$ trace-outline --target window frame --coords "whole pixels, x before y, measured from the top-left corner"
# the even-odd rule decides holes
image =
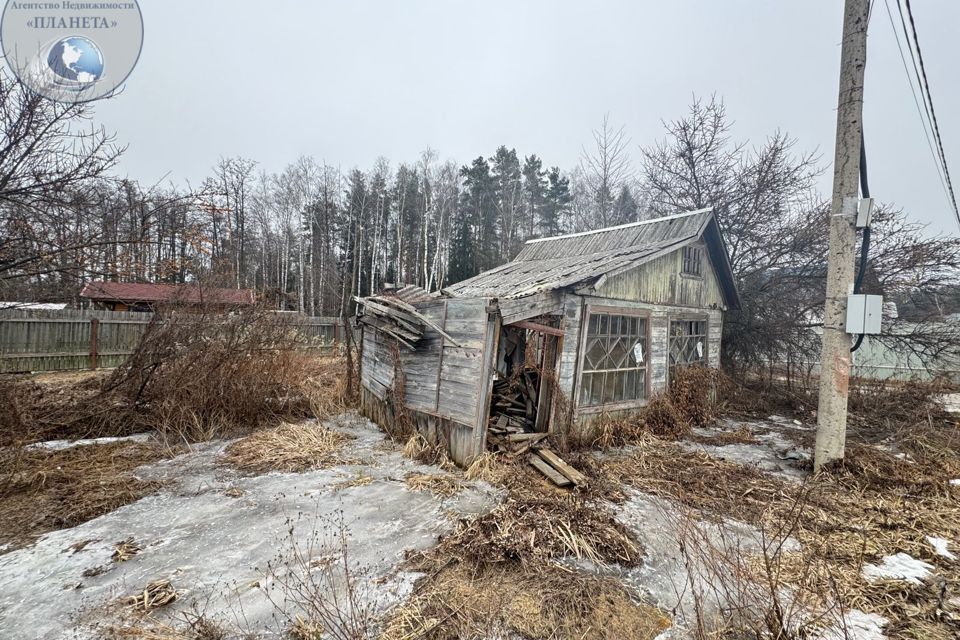
[[[704,278],[705,252],[701,246],[692,244],[681,247],[681,265],[680,274],[685,277],[696,278]],[[688,262],[693,263],[696,267],[698,271],[687,271]],[[692,253],[693,257],[688,257],[688,252]]]
[[[583,319],[580,330],[576,388],[574,390],[575,406],[578,414],[594,414],[633,409],[645,406],[649,400],[652,391],[651,380],[652,324],[650,310],[618,306],[586,304],[582,315]],[[595,313],[599,313],[611,315],[634,317],[644,320],[646,329],[643,335],[645,341],[644,384],[644,398],[605,404],[591,405],[585,405],[581,403],[582,388],[586,356],[586,349],[589,330],[590,316]]]
[[[710,355],[709,342],[711,326],[710,318],[708,314],[693,313],[680,313],[678,314],[669,314],[667,318],[666,368],[666,385],[668,388],[671,383],[672,372],[674,367],[671,364],[671,342],[673,338],[671,331],[672,324],[675,322],[704,322],[704,353],[702,363],[705,367],[710,368]]]

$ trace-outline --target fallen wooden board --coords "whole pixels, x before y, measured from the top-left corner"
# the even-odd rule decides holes
[[[588,479],[578,471],[569,465],[553,452],[549,449],[543,448],[536,452],[544,461],[548,463],[561,474],[578,486],[586,486],[588,483]]]
[[[532,433],[525,432],[521,433],[511,433],[506,436],[506,440],[513,442],[528,441],[537,442],[547,437],[548,433]]]
[[[528,459],[530,464],[557,486],[562,487],[566,487],[572,485],[572,481],[560,473],[544,460],[535,454],[531,454]]]

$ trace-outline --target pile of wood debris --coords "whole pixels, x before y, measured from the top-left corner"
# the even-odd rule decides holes
[[[527,454],[528,463],[559,487],[584,486],[588,483],[586,477],[566,463],[545,444],[548,433],[535,431],[537,386],[539,373],[534,367],[525,367],[519,375],[509,380],[498,380],[494,382],[491,415],[488,425],[488,445],[491,449],[504,455],[509,459],[516,459]]]

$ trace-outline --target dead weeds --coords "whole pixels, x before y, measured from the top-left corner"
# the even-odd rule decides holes
[[[436,557],[427,557],[414,566],[429,573],[429,577],[421,580],[413,596],[391,611],[380,640],[451,640],[517,636],[526,638],[631,639],[644,640],[654,638],[671,623],[658,609],[639,603],[616,580],[581,574],[554,564],[545,564],[532,567],[509,563],[483,563],[455,560],[441,564]]]
[[[229,314],[206,312],[195,313],[172,309],[156,315],[127,362],[111,372],[80,376],[3,378],[0,382],[0,446],[21,444],[49,439],[128,435],[140,432],[154,432],[170,440],[191,442],[246,433],[255,428],[274,426],[285,420],[322,419],[347,407],[346,380],[342,358],[315,355],[302,349],[302,340],[295,323],[285,322],[263,309],[244,310]]]
[[[408,473],[405,477],[405,482],[408,488],[415,491],[427,492],[441,498],[449,498],[461,492],[466,486],[462,480],[455,476],[448,474],[430,474]]]
[[[149,583],[144,587],[142,591],[128,598],[127,601],[134,611],[141,613],[148,613],[156,609],[167,605],[178,599],[179,595],[178,591],[174,588],[169,580],[157,580]]]
[[[599,567],[611,565],[637,566],[642,552],[609,510],[591,494],[559,490],[543,481],[525,465],[507,465],[489,457],[481,458],[467,471],[470,478],[490,480],[506,489],[506,499],[490,513],[458,521],[451,533],[442,537],[437,547],[411,557],[406,568],[428,574],[417,583],[413,596],[390,612],[382,638],[386,640],[411,639],[486,638],[513,634],[534,638],[653,638],[669,624],[662,614],[641,602],[616,580],[589,575],[562,565],[573,558]]]
[[[692,428],[706,426],[715,420],[718,410],[717,399],[717,387],[720,374],[712,369],[697,366],[677,370],[668,389],[652,397],[641,409],[622,415],[600,415],[588,423],[576,444],[582,447],[605,449],[627,445],[649,434],[668,440],[677,440],[686,437]]]
[[[285,472],[299,472],[350,463],[341,453],[342,446],[354,436],[331,430],[315,422],[303,422],[296,424],[285,423],[275,428],[256,432],[230,445],[225,451],[222,461],[237,468],[245,473],[257,475],[274,471]]]
[[[160,481],[139,479],[133,472],[137,467],[169,456],[171,451],[155,444],[113,443],[78,446],[61,450],[10,448],[0,449],[0,467],[5,470],[5,481],[0,484],[0,542],[21,547],[47,531],[72,527],[128,504],[158,490],[162,485]]]

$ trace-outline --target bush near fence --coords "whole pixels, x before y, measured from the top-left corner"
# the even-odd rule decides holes
[[[0,311],[0,373],[80,370],[117,367],[125,361],[135,350],[154,315],[150,313],[88,310],[26,310],[9,309]],[[339,340],[342,329],[336,317],[311,317],[284,314],[277,317],[278,322],[288,322],[296,326],[303,337],[303,348],[330,349]]]

